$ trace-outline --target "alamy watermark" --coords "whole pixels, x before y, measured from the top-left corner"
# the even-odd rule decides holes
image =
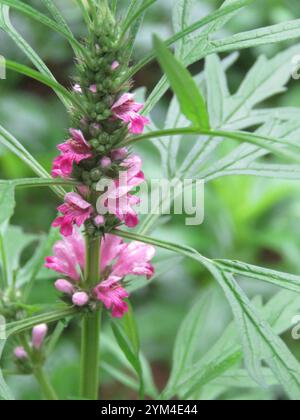
[[[106,178],[98,182],[97,191],[102,193],[97,203],[97,210],[100,215],[105,215],[110,213],[115,214],[116,210],[121,213],[130,211],[132,204],[136,209],[137,213],[141,215],[187,215],[185,222],[187,226],[192,226],[201,225],[204,220],[204,181],[189,179],[182,180],[175,178],[173,180],[163,179],[153,179],[148,183],[144,182],[134,190],[131,189],[131,180],[127,178],[127,172],[122,172],[117,180],[113,180]],[[138,192],[142,198],[140,201],[133,193]]]
[[[292,330],[292,338],[295,340],[300,340],[300,315],[297,315],[293,317],[292,322],[293,327]]]

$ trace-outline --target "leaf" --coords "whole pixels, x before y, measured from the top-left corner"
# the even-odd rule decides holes
[[[15,204],[15,196],[14,185],[10,182],[9,181],[4,183],[0,183],[0,228],[5,223],[7,223],[10,219],[14,212]]]
[[[291,398],[297,400],[300,395],[300,365],[280,338],[276,335],[267,322],[262,319],[243,291],[238,285],[232,275],[220,270],[216,263],[204,257],[193,249],[182,245],[176,245],[168,242],[126,232],[115,231],[115,234],[129,239],[133,239],[166,249],[188,257],[196,261],[206,267],[217,281],[223,290],[227,299],[230,304],[243,341],[244,354],[247,367],[252,377],[260,384],[264,384],[261,361],[264,360],[269,366],[280,383]]]
[[[131,347],[123,333],[117,323],[112,323],[112,328],[116,339],[119,345],[127,359],[138,375],[140,377],[141,373],[141,369],[140,362],[137,356],[134,351]]]
[[[0,400],[6,400],[10,401],[14,400],[10,390],[4,380],[3,375],[0,368]],[[1,359],[1,358],[4,346],[4,340],[1,340],[0,338],[0,361]]]
[[[241,364],[243,355],[241,345],[239,342],[235,325],[232,322],[220,338],[206,354],[186,371],[176,389],[169,391],[171,397],[177,393],[181,396],[190,397],[198,390],[207,391],[203,386],[212,383],[234,367],[235,370]],[[283,290],[273,297],[264,307],[261,312],[263,318],[267,320],[272,327],[275,333],[280,335],[290,328],[291,324],[291,320],[294,315],[300,309],[300,295]]]
[[[28,166],[40,177],[44,179],[52,179],[48,173],[35,159],[16,138],[6,130],[4,127],[0,126],[0,144],[4,145],[8,149],[22,160]],[[60,197],[65,195],[65,191],[61,188],[53,185],[53,191]]]
[[[223,21],[225,16],[232,16],[232,13],[237,11],[241,8],[252,3],[257,0],[233,0],[234,4],[227,5],[208,15],[177,33],[170,38],[164,42],[166,46],[171,46],[178,41],[183,39],[189,36],[189,35],[207,25],[211,24],[209,31],[210,33],[215,29],[220,29],[221,26],[226,23],[227,20]],[[151,53],[143,59],[137,64],[134,66],[129,74],[131,78],[135,74],[155,58],[155,53]]]
[[[265,383],[262,370],[262,360],[268,364],[278,381],[284,388],[287,394],[294,400],[299,400],[300,396],[300,367],[299,363],[280,338],[276,336],[268,324],[262,319],[244,293],[235,281],[232,275],[212,269],[212,273],[223,289],[232,308],[243,342],[244,355],[247,368],[254,380],[261,384]]]
[[[263,281],[285,289],[300,293],[300,276],[298,276],[286,273],[283,273],[269,269],[256,266],[237,261],[225,260],[214,260],[221,269],[227,273],[237,274],[245,277]]]
[[[74,37],[69,31],[67,31],[63,25],[57,23],[29,5],[17,0],[1,0],[1,3],[17,10],[29,17],[37,21],[59,33],[65,37],[69,41],[75,52],[80,52],[84,57],[85,52],[82,46]]]
[[[131,387],[135,390],[140,391],[140,380],[135,370],[129,362],[117,342],[103,331],[101,341],[102,360],[101,367],[108,373],[127,386]],[[158,392],[154,383],[150,366],[145,357],[141,353],[140,358],[142,366],[143,375],[143,379],[145,386],[145,394],[155,399],[158,397]],[[108,361],[106,360],[105,355],[109,355]],[[121,369],[123,368],[126,372],[126,373]],[[126,374],[129,372],[130,376]]]
[[[209,128],[209,119],[205,102],[197,86],[189,72],[185,68],[171,53],[160,39],[155,36],[154,39],[154,47],[159,61],[168,78],[173,89],[179,101],[182,113],[196,126],[203,128]]]
[[[211,41],[209,46],[205,52],[205,54],[224,52],[253,47],[260,45],[282,42],[300,37],[300,19],[285,22],[267,27],[249,31],[240,33],[221,40]]]
[[[29,261],[19,270],[17,280],[17,286],[19,287],[24,286],[23,297],[26,301],[30,293],[40,271],[44,265],[45,257],[50,254],[55,243],[59,238],[58,232],[52,227],[49,233],[45,239],[44,235],[40,240],[38,245],[37,250]]]
[[[173,21],[174,33],[178,33],[184,30],[189,27],[189,24],[193,6],[195,5],[195,0],[178,0],[175,5],[173,12]],[[185,37],[181,38],[177,45],[175,47],[176,56],[180,59],[184,54],[186,44],[190,41],[192,35],[188,35]]]
[[[6,60],[6,67],[11,70],[34,79],[44,84],[52,89],[57,93],[58,91],[62,95],[68,100],[75,105],[82,111],[84,112],[84,108],[80,102],[76,97],[76,96],[50,77],[44,74],[42,74],[28,67],[18,63],[8,60]]]
[[[170,378],[167,387],[172,389],[178,383],[179,379],[192,363],[195,352],[196,345],[201,339],[201,334],[208,321],[207,317],[210,316],[209,309],[213,301],[213,288],[201,294],[200,298],[188,313],[181,325],[176,338],[173,354],[173,364]]]
[[[211,117],[211,121],[212,127],[221,127],[224,119],[224,115],[226,111],[226,100],[229,96],[229,91],[227,83],[226,75],[220,61],[219,57],[216,55],[212,55],[206,58],[205,65],[205,76],[207,87],[207,96],[208,112]]]
[[[46,65],[38,55],[19,33],[16,30],[13,26],[10,20],[9,13],[9,7],[4,5],[0,5],[0,26],[11,38],[16,44],[24,53],[37,69],[43,74],[51,78],[56,81],[53,75]],[[70,107],[70,102],[58,91],[57,94],[67,109]],[[47,2],[49,0],[44,0]]]
[[[74,316],[79,313],[77,308],[69,307],[65,306],[61,306],[54,310],[21,320],[12,322],[7,324],[6,328],[7,338],[24,332],[30,330],[35,326],[44,323],[48,324],[51,323],[62,320],[69,317]]]
[[[144,14],[147,9],[154,4],[157,0],[143,0],[140,8],[139,8],[131,14],[127,18],[122,26],[122,30],[121,39],[133,25],[133,24],[141,18]]]
[[[143,371],[140,359],[140,348],[139,337],[136,323],[134,318],[133,313],[131,306],[129,306],[129,310],[125,315],[121,322],[113,322],[112,327],[115,337],[120,347],[124,353],[128,361],[134,369],[138,376],[140,384],[139,389],[140,396],[143,400],[144,396],[144,380]]]
[[[189,135],[201,134],[211,137],[218,137],[256,145],[275,154],[280,157],[283,157],[296,162],[300,162],[300,156],[299,154],[300,150],[299,146],[292,142],[287,140],[283,140],[241,131],[217,130],[208,130],[195,127],[179,127],[174,129],[159,130],[131,138],[125,144],[130,144],[139,142],[147,139],[156,138],[168,137],[171,135]],[[206,139],[201,138],[202,141]]]
[[[58,8],[56,6],[53,0],[41,0],[44,5],[45,5],[52,15],[53,17],[60,26],[63,27],[73,38],[73,36],[72,32],[65,19]]]

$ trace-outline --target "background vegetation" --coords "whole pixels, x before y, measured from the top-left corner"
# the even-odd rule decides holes
[[[183,217],[176,217],[159,228],[156,234],[178,243],[189,244],[209,257],[236,259],[289,272],[300,274],[300,207],[299,182],[232,176],[211,182],[206,188],[206,216],[204,225],[190,228],[185,227]],[[214,281],[200,266],[188,261],[167,267],[150,286],[133,294],[133,302],[141,336],[143,352],[151,363],[158,389],[164,386],[169,373],[175,336],[181,321],[194,302]],[[7,79],[1,81],[0,121],[2,125],[15,135],[40,162],[49,170],[58,145],[66,136],[68,126],[68,116],[57,99],[46,87],[8,71]],[[47,64],[60,82],[67,86],[71,84],[70,76],[74,70],[72,52],[66,42],[58,35],[16,13],[12,13],[14,24]],[[16,212],[11,223],[20,226],[26,233],[31,244],[21,256],[24,263],[37,248],[36,236],[46,233],[55,214],[57,197],[45,189],[18,191]],[[228,34],[273,24],[299,17],[298,0],[266,0],[260,1],[241,12],[226,25],[224,30]],[[49,362],[49,367],[54,384],[61,396],[76,395],[79,339],[74,342],[75,327],[71,324],[66,327],[66,333]],[[149,12],[136,44],[136,59],[141,58],[151,46],[151,35],[154,31],[164,38],[172,34],[171,12],[174,0],[160,0]],[[231,318],[231,312],[221,292],[217,292],[215,304],[207,310],[209,323],[203,333],[198,352],[204,352],[219,336]],[[244,50],[228,72],[230,90],[233,94],[259,55],[263,53],[270,57],[289,46],[282,44]],[[14,156],[0,147],[0,179],[29,178],[33,174]],[[8,382],[18,399],[37,399],[39,394],[36,384],[32,377],[11,377]],[[289,83],[289,89],[265,102],[263,107],[278,106],[300,106],[300,80]],[[57,297],[53,287],[53,276],[44,270],[33,292],[32,303],[55,301]],[[105,383],[101,397],[111,399],[135,398],[137,394],[107,375],[104,364],[102,372]],[[84,27],[78,10],[71,0],[56,0],[76,36],[84,35]],[[157,63],[148,66],[135,76],[135,87],[144,87],[149,91],[161,77],[161,71]],[[150,143],[137,146],[144,158],[146,178],[157,177],[158,154],[156,149]],[[26,63],[26,59],[5,34],[0,34],[0,53],[13,60]],[[261,295],[266,299],[270,298],[277,289],[262,283],[246,280],[242,282],[250,297]],[[152,115],[153,119],[159,127],[164,121],[171,93],[168,93]],[[199,0],[197,4],[197,18],[223,3],[216,0]],[[112,362],[117,367],[118,350],[111,348],[110,341],[103,340],[103,352],[106,363]],[[234,399],[254,397],[253,390],[233,388],[222,397]],[[260,398],[285,398],[275,387],[271,396],[269,392],[260,392],[254,396]],[[300,358],[299,342],[292,341],[288,332],[285,337],[296,356]],[[199,72],[203,66],[203,61],[192,66],[192,72]],[[29,0],[30,4],[42,9],[39,1]],[[11,349],[7,347],[6,358]]]

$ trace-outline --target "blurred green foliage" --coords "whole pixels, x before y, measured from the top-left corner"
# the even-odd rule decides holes
[[[296,182],[278,181],[247,177],[227,177],[206,186],[206,217],[203,226],[189,228],[184,226],[184,216],[178,216],[158,230],[157,236],[167,237],[170,241],[187,243],[206,255],[221,258],[232,258],[296,273],[300,273],[300,210],[299,187]],[[200,267],[192,262],[184,262],[160,277],[147,288],[134,294],[133,301],[141,334],[143,351],[152,363],[158,388],[162,388],[167,378],[175,336],[180,322],[198,295],[213,280]],[[49,171],[56,152],[56,145],[66,138],[69,125],[68,116],[54,95],[37,83],[8,72],[7,80],[0,82],[1,93],[0,116],[1,124],[14,134]],[[73,68],[72,53],[66,42],[57,35],[13,12],[13,21],[16,27],[40,55],[61,82],[70,87]],[[16,212],[11,223],[22,226],[26,233],[46,233],[54,216],[57,200],[53,193],[43,189],[18,192]],[[228,34],[264,26],[299,17],[299,0],[263,0],[243,11],[225,27]],[[74,341],[76,330],[71,323],[48,365],[54,384],[63,398],[77,393],[76,385],[78,377],[79,337]],[[170,14],[174,0],[159,0],[148,14],[136,46],[136,58],[142,57],[151,47],[151,36],[154,31],[164,39],[172,33]],[[282,49],[282,44],[243,51],[236,65],[228,73],[231,89],[235,89],[257,57],[262,52],[272,55]],[[0,178],[7,179],[32,176],[29,170],[14,156],[0,149]],[[18,399],[38,399],[37,385],[30,377],[18,377],[8,380]],[[76,36],[84,35],[85,29],[78,10],[71,0],[57,0],[57,4],[63,11]],[[53,279],[45,273],[44,280],[39,282],[33,291],[32,302],[48,302],[51,296],[53,302],[57,299],[52,284]],[[159,79],[161,72],[155,62],[136,75],[136,87],[143,86],[150,90]],[[286,93],[275,98],[268,105],[300,106],[300,82],[293,82]],[[218,313],[212,313],[212,335],[216,338],[231,315],[224,298],[220,295]],[[144,158],[146,177],[156,177],[158,157],[155,149],[149,144],[137,146]],[[106,385],[103,390],[103,398],[123,399],[136,396],[103,373]],[[5,34],[0,34],[1,55],[18,61],[27,62],[22,54]],[[274,291],[273,287],[253,281],[243,284],[251,297],[261,293],[267,299]],[[218,0],[198,0],[198,16],[223,4]],[[166,111],[164,105],[169,99],[168,94],[152,115],[158,123]],[[29,3],[41,8],[39,0],[30,0]],[[294,352],[300,356],[299,346],[294,343]],[[195,64],[195,70],[202,68],[203,63]],[[208,342],[214,338],[205,336],[202,341]],[[103,356],[109,360],[109,350]]]

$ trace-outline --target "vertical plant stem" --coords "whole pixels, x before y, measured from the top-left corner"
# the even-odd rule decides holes
[[[94,400],[98,400],[99,382],[99,366],[100,360],[99,353],[100,335],[101,309],[91,314],[85,314],[82,323],[82,336],[81,359],[81,396],[83,399]],[[86,241],[86,259],[85,282],[87,290],[92,289],[95,285],[99,283],[100,273],[99,267],[100,265],[100,248],[101,242],[100,238],[90,238],[88,237]]]
[[[43,368],[44,367],[39,366],[34,369],[34,375],[39,384],[41,388],[42,392],[47,400],[53,401],[57,401],[59,399],[58,398],[51,384],[48,379],[48,378]]]
[[[1,233],[0,236],[0,256],[2,264],[2,274],[0,284],[4,291],[8,286],[8,282],[7,263],[6,255],[5,251],[3,237]]]

